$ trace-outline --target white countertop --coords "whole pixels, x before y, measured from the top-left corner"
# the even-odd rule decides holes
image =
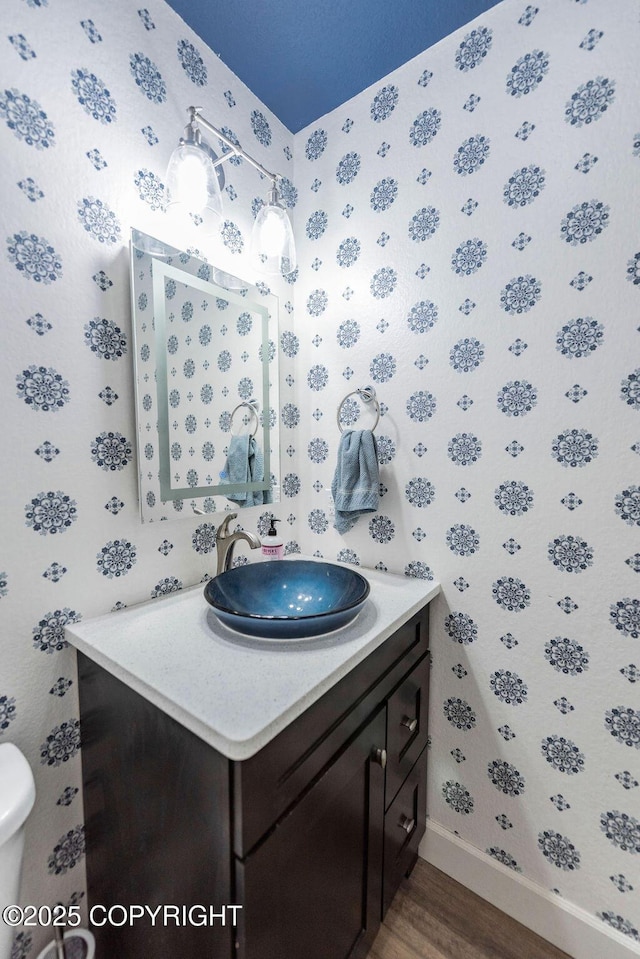
[[[357,568],[368,580],[372,589],[363,609],[353,622],[334,633],[308,640],[278,641],[247,638],[224,627],[204,598],[204,583],[159,599],[67,626],[67,641],[230,759],[243,761],[256,753],[438,593],[439,583]]]

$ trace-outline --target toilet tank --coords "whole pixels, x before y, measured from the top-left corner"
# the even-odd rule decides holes
[[[5,906],[18,902],[22,857],[24,845],[24,824],[33,806],[35,799],[35,784],[29,764],[19,749],[11,743],[0,744],[0,915]],[[10,956],[14,930],[4,924],[0,917],[0,959]]]

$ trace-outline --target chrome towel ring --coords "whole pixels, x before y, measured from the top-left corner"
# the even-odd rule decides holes
[[[341,424],[341,416],[342,408],[347,399],[357,394],[364,403],[369,403],[373,401],[375,405],[376,414],[376,418],[371,430],[374,431],[378,424],[380,417],[380,405],[373,387],[368,386],[363,388],[359,388],[349,393],[343,398],[338,407],[337,414],[337,420],[338,428],[342,434],[343,428]]]
[[[255,437],[259,426],[259,418],[255,402],[243,401],[235,407],[230,416],[230,428],[232,432],[233,418],[236,412],[245,406],[255,418],[255,427],[251,433],[251,437]]]

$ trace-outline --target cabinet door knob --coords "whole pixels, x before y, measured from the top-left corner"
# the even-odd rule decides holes
[[[415,819],[407,817],[403,814],[400,819],[398,825],[409,834],[413,831],[416,825]]]
[[[407,715],[401,721],[400,726],[408,728],[409,732],[413,733],[417,727],[417,718],[410,719]]]
[[[387,754],[386,749],[382,748],[377,748],[373,750],[372,759],[384,769],[386,768],[387,760]]]

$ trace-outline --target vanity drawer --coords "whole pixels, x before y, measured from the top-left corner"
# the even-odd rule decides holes
[[[387,760],[385,809],[391,804],[418,757],[422,752],[427,743],[428,730],[427,725],[428,708],[429,658],[427,654],[415,667],[402,682],[388,700],[387,717]]]
[[[384,827],[383,890],[382,912],[383,918],[403,878],[412,868],[416,861],[419,843],[426,830],[426,799],[427,753],[426,748],[419,757],[401,789],[385,814]]]

